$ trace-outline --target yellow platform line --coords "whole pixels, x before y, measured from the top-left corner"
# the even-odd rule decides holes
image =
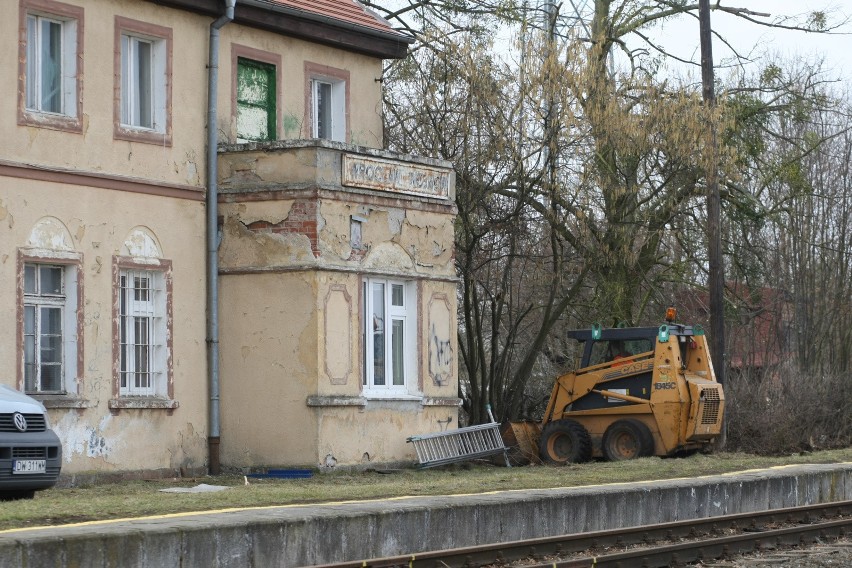
[[[0,535],[29,531],[59,529],[92,526],[99,526],[131,521],[143,521],[176,519],[193,516],[203,516],[227,513],[284,509],[329,507],[352,504],[360,504],[393,501],[400,501],[417,498],[461,497],[481,495],[492,495],[533,491],[539,491],[573,489],[586,489],[600,487],[610,487],[620,485],[632,485],[649,484],[664,481],[674,481],[690,479],[699,479],[720,476],[730,476],[747,473],[753,473],[770,470],[779,470],[805,466],[820,465],[852,465],[852,462],[840,462],[832,464],[791,464],[717,474],[664,479],[609,483],[568,487],[521,489],[504,489],[485,492],[445,495],[415,495],[363,500],[350,500],[330,502],[244,507],[174,513],[159,515],[90,521],[69,524],[38,526],[0,530]]]

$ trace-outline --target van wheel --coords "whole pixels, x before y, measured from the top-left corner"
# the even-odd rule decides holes
[[[558,420],[547,423],[542,432],[539,447],[539,452],[543,461],[550,464],[561,465],[569,463],[579,463],[589,461],[592,455],[592,445],[591,438],[587,430],[578,422],[571,420]]]
[[[626,419],[617,421],[610,425],[605,432],[602,441],[602,451],[606,459],[610,461],[623,461],[653,455],[654,449],[654,443],[653,438],[647,426],[638,420]]]

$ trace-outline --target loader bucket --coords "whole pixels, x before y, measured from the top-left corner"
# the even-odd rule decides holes
[[[542,463],[539,454],[538,448],[541,431],[541,427],[540,423],[532,421],[524,421],[522,422],[506,422],[501,427],[501,434],[506,445],[509,449],[509,458],[514,462],[520,464],[525,464],[529,463],[538,464]]]

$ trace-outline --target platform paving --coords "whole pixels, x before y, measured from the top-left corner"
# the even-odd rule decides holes
[[[253,508],[178,514],[135,519],[93,522],[62,526],[0,531],[0,566],[71,568],[76,566],[97,567],[294,567],[413,553],[421,551],[574,533],[852,499],[852,463],[819,465],[797,465],[694,478],[567,488],[491,492],[473,495],[410,497],[382,500]]]

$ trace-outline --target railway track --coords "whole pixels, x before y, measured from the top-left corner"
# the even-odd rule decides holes
[[[834,539],[852,534],[852,500],[811,506],[780,509],[685,521],[485,545],[366,560],[323,565],[316,568],[380,568],[401,567],[416,568],[464,568],[521,565],[525,568],[614,567],[639,567],[676,566],[691,562],[721,558],[762,550],[770,550]]]

